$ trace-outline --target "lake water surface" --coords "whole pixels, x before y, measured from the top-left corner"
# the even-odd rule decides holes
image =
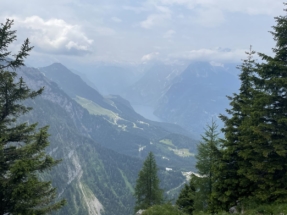
[[[132,106],[137,113],[148,119],[153,121],[162,122],[162,120],[153,114],[154,110],[153,108],[149,106],[137,105],[132,105]]]

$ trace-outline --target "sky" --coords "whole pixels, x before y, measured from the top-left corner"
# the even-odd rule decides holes
[[[82,65],[93,65],[100,62],[116,64],[139,64],[154,61],[162,61],[168,63],[177,62],[181,60],[196,61],[206,61],[218,63],[237,62],[244,58],[245,52],[251,45],[255,51],[272,54],[271,49],[275,44],[271,35],[268,31],[272,30],[271,26],[275,24],[274,17],[285,14],[283,0],[27,0],[23,1],[15,0],[0,0],[0,22],[4,23],[7,18],[13,19],[15,23],[12,29],[17,30],[18,40],[9,48],[16,52],[25,38],[29,38],[34,48],[26,62],[36,67],[45,66],[55,62],[62,62],[76,68]]]

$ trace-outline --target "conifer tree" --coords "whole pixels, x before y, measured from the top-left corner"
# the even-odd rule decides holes
[[[196,201],[204,201],[200,204],[205,206],[207,210],[207,208],[211,211],[213,211],[211,201],[210,203],[211,195],[213,190],[214,178],[213,173],[214,169],[214,165],[217,163],[219,150],[219,138],[218,136],[219,134],[217,130],[218,126],[213,119],[210,126],[209,124],[206,129],[201,141],[197,147],[198,153],[196,156],[197,161],[196,166],[198,173],[203,177],[198,177],[196,181],[197,187],[199,189],[199,193],[198,197],[201,197]]]
[[[66,201],[63,200],[56,202],[56,189],[51,186],[51,182],[43,181],[39,179],[39,174],[55,166],[59,161],[52,158],[45,153],[45,148],[49,145],[48,138],[47,127],[40,128],[37,132],[37,124],[19,123],[17,118],[32,109],[23,105],[22,102],[27,99],[32,99],[41,94],[43,90],[43,87],[37,91],[31,91],[27,86],[22,78],[17,78],[16,72],[7,71],[8,68],[17,69],[24,64],[24,59],[28,56],[29,52],[33,47],[30,46],[28,38],[23,44],[18,54],[13,55],[14,59],[8,59],[12,53],[8,51],[9,44],[16,40],[16,31],[10,30],[13,24],[13,20],[8,19],[5,24],[1,24],[0,31],[0,214],[40,215],[49,213],[54,210],[61,208]]]
[[[286,114],[287,108],[287,41],[286,36],[287,26],[287,15],[283,16],[275,17],[276,24],[273,28],[272,34],[277,45],[273,49],[274,57],[261,53],[258,54],[264,62],[258,64],[257,73],[258,78],[254,81],[258,90],[255,98],[253,102],[252,117],[248,123],[249,127],[252,131],[252,137],[250,134],[244,141],[246,147],[248,145],[249,151],[245,150],[244,158],[250,162],[252,168],[241,168],[245,172],[245,176],[253,182],[257,184],[257,189],[253,191],[253,196],[260,201],[267,202],[282,201],[286,202],[287,192],[287,167],[286,163],[287,157],[287,116]]]
[[[235,205],[236,201],[253,200],[259,203],[269,203],[277,201],[281,201],[286,202],[287,192],[287,167],[286,163],[287,157],[287,117],[286,113],[287,107],[287,41],[286,37],[287,25],[287,16],[280,16],[275,18],[277,24],[273,28],[272,34],[277,45],[273,48],[274,58],[260,52],[259,55],[263,62],[255,64],[250,58],[244,62],[241,68],[242,72],[240,78],[242,83],[239,94],[231,98],[231,108],[227,112],[232,115],[230,118],[222,116],[225,126],[223,130],[225,133],[225,140],[223,144],[222,158],[219,165],[216,191],[213,197],[218,197],[223,205],[228,206]]]
[[[194,205],[195,201],[195,197],[196,189],[195,185],[194,180],[193,180],[195,176],[192,176],[190,180],[189,179],[189,184],[185,184],[184,188],[181,191],[176,202],[176,204],[180,210],[184,212],[189,215],[192,215],[195,209]]]
[[[244,164],[243,145],[242,140],[251,134],[251,131],[245,123],[249,121],[252,111],[252,105],[256,92],[254,85],[256,66],[253,56],[255,53],[250,46],[250,51],[246,52],[247,57],[238,68],[241,72],[239,76],[241,82],[241,86],[237,95],[235,92],[233,96],[228,96],[231,108],[226,110],[229,115],[221,115],[220,118],[224,121],[225,125],[222,131],[226,137],[222,141],[222,149],[217,163],[214,167],[214,180],[215,182],[214,187],[215,189],[212,194],[212,202],[219,208],[227,210],[231,206],[236,205],[239,200],[252,192],[256,185],[251,183],[249,179],[243,176],[244,173],[240,174],[240,168],[243,164],[248,166],[248,162]]]
[[[143,164],[143,166],[140,172],[139,173],[135,188],[135,194],[136,200],[135,211],[137,211],[141,209],[146,209],[152,206],[153,205],[159,205],[164,202],[163,201],[163,191],[159,186],[160,181],[158,177],[157,172],[158,171],[156,163],[155,158],[152,152],[150,152],[147,157]]]

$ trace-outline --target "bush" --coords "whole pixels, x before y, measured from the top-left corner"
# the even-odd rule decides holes
[[[168,203],[168,204],[159,205],[155,205],[149,208],[142,213],[142,215],[187,215],[176,208],[178,207],[171,205],[173,204]]]

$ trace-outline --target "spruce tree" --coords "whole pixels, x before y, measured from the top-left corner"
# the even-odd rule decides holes
[[[13,24],[13,20],[8,19],[5,24],[1,24],[0,31],[0,127],[0,214],[40,215],[49,213],[54,210],[61,208],[66,201],[63,200],[56,202],[56,189],[51,186],[51,182],[47,181],[43,181],[39,179],[39,174],[50,169],[54,166],[59,163],[59,160],[55,160],[44,152],[49,143],[48,138],[47,127],[40,128],[37,132],[37,124],[20,123],[18,119],[22,115],[32,109],[23,105],[23,101],[27,99],[32,99],[41,94],[44,88],[34,91],[29,89],[22,78],[18,78],[16,72],[7,71],[8,68],[17,69],[24,64],[24,59],[28,56],[29,52],[32,49],[27,38],[18,54],[13,55],[14,59],[9,59],[11,52],[8,51],[9,44],[16,40],[16,31],[10,30]]]
[[[245,176],[257,185],[257,189],[251,194],[258,200],[262,202],[286,201],[287,193],[287,165],[286,161],[287,157],[287,73],[287,38],[286,34],[287,28],[287,15],[283,16],[275,17],[276,24],[273,28],[272,34],[277,45],[273,49],[274,57],[261,53],[258,54],[264,62],[258,64],[257,73],[258,78],[254,82],[258,90],[255,98],[253,102],[252,117],[248,123],[250,131],[252,129],[252,135],[248,136],[244,142],[246,147],[249,141],[249,148],[251,152],[248,151],[244,157],[251,165],[250,169],[246,168],[241,171],[245,171]]]
[[[212,212],[213,211],[211,201],[210,203],[211,198],[211,194],[213,190],[214,179],[213,172],[214,166],[218,160],[219,146],[219,134],[217,130],[218,126],[213,119],[210,126],[209,124],[205,130],[204,136],[202,134],[202,139],[197,147],[198,152],[196,156],[197,161],[196,166],[198,173],[203,177],[197,177],[196,183],[198,190],[197,201],[203,201],[199,204],[205,207],[201,209],[208,209]]]
[[[189,184],[185,184],[184,188],[180,191],[180,193],[176,202],[176,204],[180,210],[184,212],[189,215],[192,215],[195,209],[194,204],[195,204],[196,190],[194,179],[195,176],[193,175],[189,181]]]
[[[220,209],[228,210],[229,207],[237,204],[240,199],[244,198],[250,194],[256,185],[252,183],[249,179],[244,176],[244,172],[240,169],[243,165],[250,166],[244,159],[243,149],[244,149],[242,140],[251,135],[252,132],[249,128],[246,122],[250,122],[250,118],[252,113],[252,105],[256,92],[254,84],[256,69],[256,64],[253,58],[255,53],[250,46],[250,51],[246,52],[247,57],[238,68],[241,72],[239,76],[241,82],[241,86],[238,94],[234,93],[233,96],[228,96],[231,108],[226,110],[229,115],[221,115],[220,118],[224,121],[225,125],[222,131],[226,137],[222,141],[220,156],[217,163],[214,166],[214,190],[212,194],[212,202]]]
[[[223,130],[225,133],[225,140],[223,144],[222,158],[218,166],[216,191],[214,197],[219,199],[221,204],[227,206],[235,205],[237,200],[241,202],[253,200],[259,203],[286,202],[287,192],[287,167],[286,163],[287,155],[287,117],[286,113],[287,109],[287,38],[286,34],[287,28],[287,16],[280,16],[275,18],[277,24],[273,28],[272,34],[277,45],[273,49],[274,57],[259,52],[262,62],[256,64],[251,60],[245,61],[241,68],[242,72],[240,78],[242,83],[239,94],[231,98],[231,108],[227,111],[232,117],[221,116],[226,125]]]
[[[163,191],[159,186],[160,181],[157,174],[158,169],[156,163],[155,158],[152,152],[150,152],[147,157],[143,164],[143,166],[140,172],[139,173],[135,188],[135,194],[136,200],[135,211],[137,211],[141,209],[146,209],[152,206],[153,205],[159,205],[164,202],[163,201]]]

